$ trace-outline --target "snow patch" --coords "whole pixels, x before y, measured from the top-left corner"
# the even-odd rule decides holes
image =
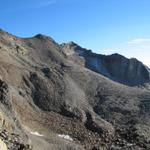
[[[45,135],[40,134],[37,132],[29,132],[33,135],[40,136],[41,137]]]
[[[74,140],[68,135],[59,134],[58,136],[67,140],[72,141]]]
[[[130,143],[128,143],[127,146],[130,147],[134,146],[134,144]]]
[[[90,64],[88,65],[100,73],[103,73],[101,74],[105,75],[109,76],[109,74],[105,67],[104,67],[102,62],[100,58],[92,57],[89,56],[88,58],[88,62],[86,63]]]

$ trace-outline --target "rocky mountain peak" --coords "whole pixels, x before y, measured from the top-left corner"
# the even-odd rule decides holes
[[[32,38],[38,39],[42,41],[46,41],[44,42],[49,41],[50,41],[54,43],[56,43],[53,38],[52,38],[49,36],[42,34],[37,34]]]
[[[79,55],[79,58],[81,55],[83,59],[84,58],[85,63],[85,67],[103,75],[113,80],[127,85],[134,86],[140,85],[145,83],[150,82],[150,73],[148,68],[141,62],[134,58],[129,59],[117,53],[110,55],[103,55],[94,53],[90,50],[85,49],[73,42],[69,42],[71,43],[61,45],[63,46],[64,52],[66,49],[69,54],[73,54],[75,53]],[[75,52],[73,53],[69,53],[70,51]]]
[[[37,34],[33,37],[40,39],[45,39],[49,38],[49,37],[43,34]]]

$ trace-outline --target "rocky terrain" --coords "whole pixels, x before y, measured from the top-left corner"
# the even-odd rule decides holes
[[[139,61],[133,58],[128,59],[118,54],[114,54],[107,56],[93,53],[91,50],[87,50],[72,42],[64,44],[58,44],[51,38],[47,36],[39,34],[30,38],[19,38],[0,29],[0,138],[7,145],[7,149],[14,150],[85,150],[150,150],[150,73],[149,68]]]

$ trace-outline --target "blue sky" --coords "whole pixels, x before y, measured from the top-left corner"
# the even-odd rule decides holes
[[[93,50],[94,52],[106,54],[116,53],[116,52],[124,55],[128,57],[135,57],[142,61],[147,65],[150,66],[150,8],[150,0],[0,0],[0,28],[1,28],[18,36],[25,37],[33,36],[38,33],[42,33],[50,36],[54,38],[59,43],[63,42],[74,41],[78,43],[82,46]]]

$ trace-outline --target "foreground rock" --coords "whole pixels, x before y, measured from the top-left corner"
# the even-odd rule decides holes
[[[5,130],[4,130],[0,132],[0,139],[4,142],[0,142],[3,144],[1,144],[2,148],[1,150],[8,150],[6,149],[11,150],[30,150],[32,149],[30,145],[24,144],[24,141],[23,140],[19,138],[19,135],[12,133],[11,134],[9,133]],[[7,148],[6,146],[7,144]]]
[[[0,149],[3,150],[8,150],[6,145],[0,138]]]

